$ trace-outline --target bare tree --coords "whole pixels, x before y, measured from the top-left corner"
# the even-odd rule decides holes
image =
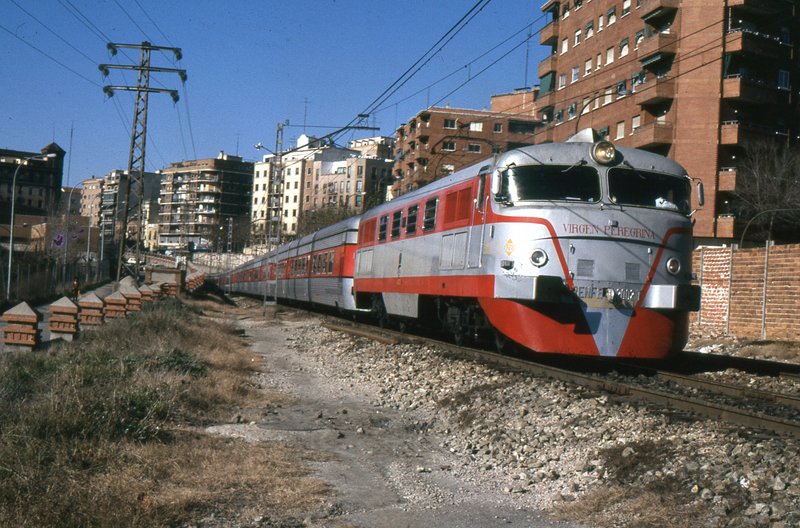
[[[743,225],[750,223],[747,233],[747,238],[773,238],[785,242],[793,242],[800,241],[800,230],[798,226],[800,219],[800,148],[791,148],[774,141],[758,141],[746,144],[744,159],[739,168],[736,187],[734,209]]]
[[[339,207],[325,207],[320,209],[311,211],[304,211],[298,221],[297,233],[297,237],[301,237],[314,232],[322,228],[354,215],[355,213],[351,208]]]

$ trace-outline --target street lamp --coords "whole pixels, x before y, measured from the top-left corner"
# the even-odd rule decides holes
[[[23,165],[27,165],[29,161],[35,160],[40,161],[56,157],[57,153],[50,153],[39,155],[16,159],[17,167],[12,178],[11,199],[11,213],[10,220],[9,243],[8,272],[6,290],[6,299],[10,299],[11,278],[12,268],[13,242],[14,219],[15,211],[15,199],[16,179],[20,169]]]
[[[67,261],[67,254],[70,231],[69,223],[70,219],[71,199],[72,194],[76,187],[71,187],[68,196],[66,213],[65,220],[64,254],[64,260],[62,268],[62,272],[64,283],[68,282],[67,281],[66,271]],[[64,187],[61,188],[62,193],[66,191]]]

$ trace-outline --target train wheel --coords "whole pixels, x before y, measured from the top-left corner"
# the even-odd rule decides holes
[[[383,328],[387,328],[389,323],[388,315],[382,300],[378,295],[373,298],[373,302],[371,310],[374,317],[379,327]]]
[[[508,338],[503,334],[497,330],[492,330],[494,345],[496,352],[503,353],[507,351],[509,347],[510,342]]]

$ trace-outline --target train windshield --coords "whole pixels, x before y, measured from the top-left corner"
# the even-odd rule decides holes
[[[501,189],[498,197],[513,203],[519,201],[561,201],[594,202],[600,200],[601,192],[599,175],[594,168],[581,165],[527,165],[511,167],[502,173]]]
[[[611,201],[617,204],[626,205],[651,207],[672,210],[686,214],[690,213],[690,199],[691,187],[687,178],[659,173],[623,168],[611,168],[608,173],[609,192]]]

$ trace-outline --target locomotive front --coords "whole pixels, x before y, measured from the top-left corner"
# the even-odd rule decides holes
[[[641,150],[618,148],[606,141],[585,141],[580,134],[568,143],[539,145],[511,151],[498,158],[492,178],[489,214],[485,221],[490,228],[483,252],[485,270],[494,270],[494,297],[478,300],[492,325],[505,336],[533,350],[543,352],[620,357],[661,358],[684,347],[688,333],[688,312],[699,309],[700,288],[692,284],[691,181],[682,166],[664,157]]]

